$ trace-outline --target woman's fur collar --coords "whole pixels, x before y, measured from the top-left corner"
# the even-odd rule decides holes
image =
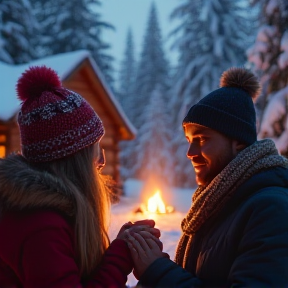
[[[6,158],[0,160],[0,207],[6,210],[13,209],[21,210],[35,208],[45,208],[54,209],[63,212],[67,215],[71,216],[75,214],[74,198],[71,192],[66,187],[60,176],[57,177],[46,172],[39,171],[32,167],[22,155],[11,155]]]

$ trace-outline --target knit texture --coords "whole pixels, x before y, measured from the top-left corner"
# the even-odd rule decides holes
[[[212,92],[199,101],[198,103],[191,107],[183,121],[183,126],[186,123],[193,123],[208,127],[221,133],[233,139],[236,139],[246,144],[250,145],[257,140],[256,125],[256,115],[253,102],[251,97],[245,90],[234,87],[222,87]]]
[[[198,188],[193,195],[192,201],[192,205],[187,215],[183,220],[181,224],[183,234],[178,244],[175,257],[175,262],[183,267],[184,267],[188,257],[193,234],[197,232],[202,225],[213,215],[218,213],[223,207],[240,185],[257,173],[266,169],[279,166],[288,168],[288,160],[285,158],[279,155],[274,143],[271,139],[264,139],[266,140],[257,141],[253,144],[242,151],[215,177],[207,187],[198,187]]]
[[[102,122],[91,106],[80,95],[61,86],[61,83],[55,71],[48,67],[30,67],[19,79],[17,88],[19,99],[23,101],[18,116],[18,124],[20,129],[22,154],[28,160],[34,162],[44,162],[62,158],[72,154],[100,140],[104,133],[104,128]]]

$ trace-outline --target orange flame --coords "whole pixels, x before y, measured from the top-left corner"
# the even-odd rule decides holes
[[[159,190],[157,190],[155,194],[151,197],[148,200],[147,208],[147,212],[152,213],[156,213],[161,214],[170,213],[174,211],[174,207],[170,206],[166,206],[163,200],[162,199],[161,194]]]
[[[156,192],[153,196],[148,199],[148,203],[147,208],[150,213],[166,213],[165,205],[161,197],[160,192],[158,189]]]

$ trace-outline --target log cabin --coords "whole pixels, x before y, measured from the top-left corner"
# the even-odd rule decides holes
[[[60,54],[36,60],[26,64],[20,65],[10,65],[0,62],[0,86],[2,91],[0,95],[0,157],[4,157],[11,153],[20,151],[20,134],[17,122],[17,116],[20,106],[20,101],[17,99],[15,87],[18,79],[23,72],[30,66],[40,66],[45,65],[55,70],[58,74],[62,82],[63,86],[78,93],[87,100],[102,120],[105,128],[105,134],[101,141],[101,146],[105,150],[106,164],[102,173],[111,176],[119,186],[121,186],[119,154],[119,142],[123,140],[131,140],[135,138],[136,130],[124,113],[120,105],[105,81],[97,65],[87,50],[78,51]]]

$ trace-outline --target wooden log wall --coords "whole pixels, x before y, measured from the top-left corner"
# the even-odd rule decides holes
[[[67,80],[62,83],[66,88],[76,92],[86,99],[93,108],[102,121],[105,129],[105,134],[102,139],[100,143],[101,146],[105,151],[106,164],[102,172],[104,174],[109,175],[120,185],[122,185],[120,178],[119,165],[120,164],[119,157],[119,146],[118,148],[119,136],[118,138],[119,132],[117,126],[113,121],[111,115],[112,112],[109,110],[109,106],[105,102],[106,95],[103,95],[104,91],[98,90],[95,89],[94,83],[89,82],[89,78],[84,72],[80,70],[80,71]]]

